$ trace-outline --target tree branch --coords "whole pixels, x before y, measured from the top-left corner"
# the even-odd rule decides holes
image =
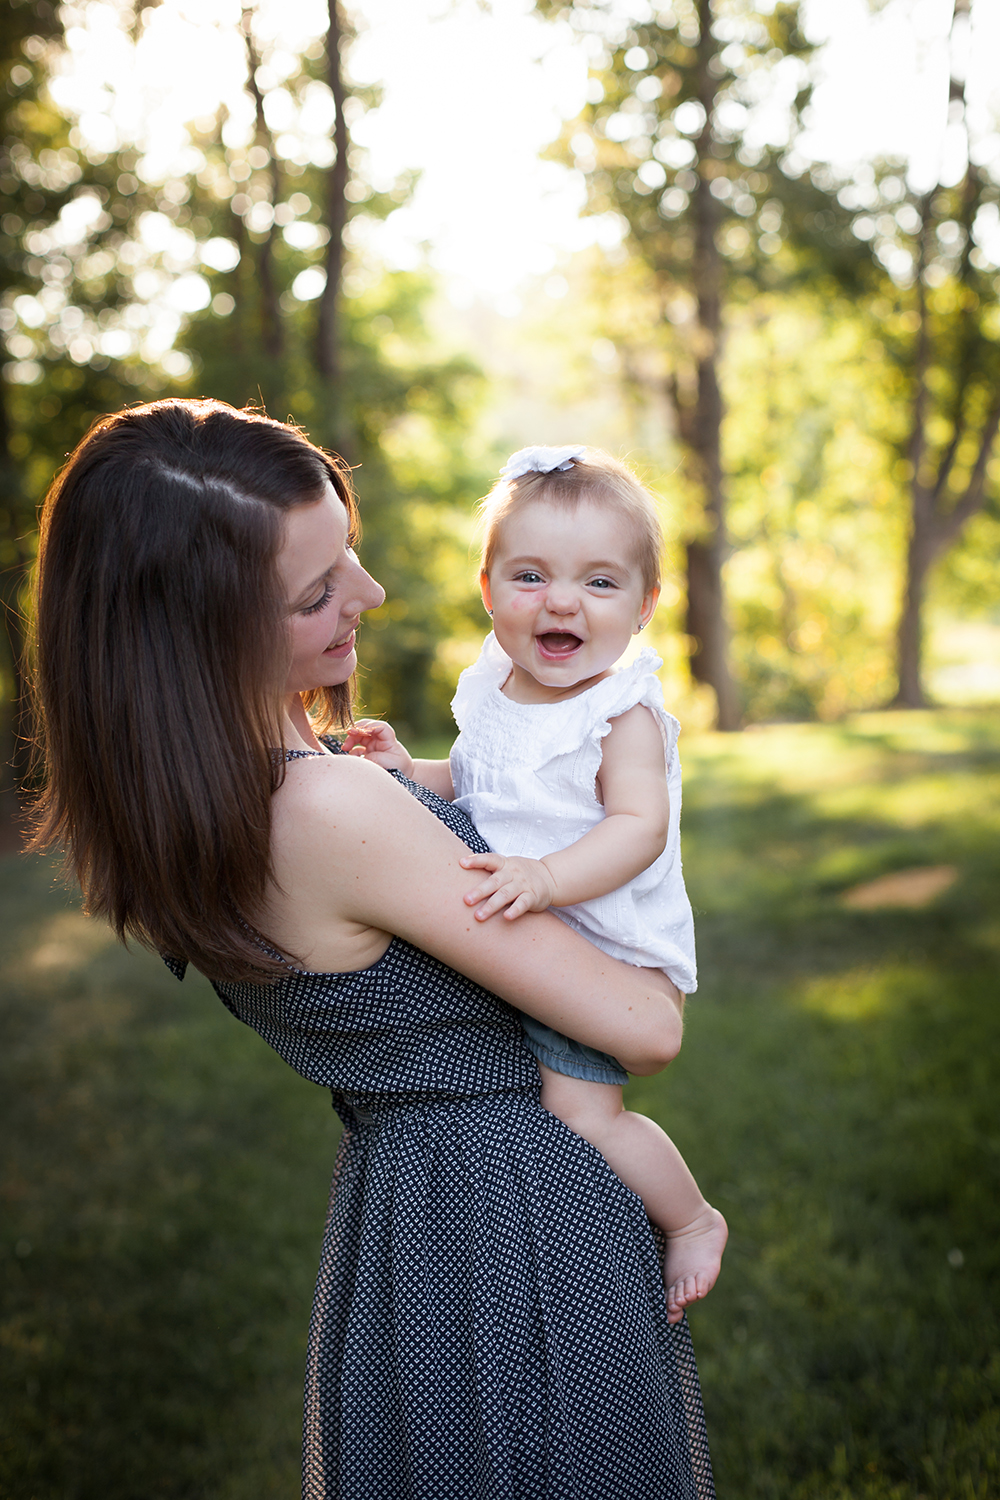
[[[949,513],[938,520],[935,530],[939,545],[943,545],[956,537],[970,517],[980,508],[983,503],[987,468],[1000,425],[1000,397],[998,397],[990,411],[983,429],[976,461],[965,492]]]
[[[284,351],[284,334],[274,273],[273,249],[277,228],[273,221],[265,238],[258,246],[256,256],[263,313],[263,340],[264,350],[270,359],[280,359]],[[248,6],[243,9],[242,26],[245,38],[248,66],[248,87],[255,103],[256,137],[267,149],[270,161],[271,194],[272,204],[276,207],[280,194],[280,176],[272,136],[265,120],[263,95],[256,77],[260,62],[252,32],[253,8]]]
[[[930,352],[929,319],[924,275],[926,270],[928,241],[931,230],[931,194],[927,193],[921,201],[917,264],[915,281],[919,322],[915,360],[915,386],[912,413],[912,424],[907,454],[911,467],[914,496],[922,487],[918,477],[926,449],[926,412],[928,399],[927,380]]]
[[[346,190],[349,177],[348,153],[349,143],[345,109],[346,94],[341,61],[341,50],[344,34],[338,0],[328,0],[329,25],[327,39],[328,83],[333,97],[335,112],[334,134],[335,160],[328,175],[326,213],[329,236],[326,257],[326,284],[319,303],[317,337],[317,363],[320,373],[327,381],[336,382],[340,375],[340,331],[339,304],[343,265],[343,239],[347,218]]]

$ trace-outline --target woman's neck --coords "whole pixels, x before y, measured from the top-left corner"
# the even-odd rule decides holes
[[[286,749],[322,750],[302,701],[301,694],[291,694],[286,698],[284,708],[284,741]]]

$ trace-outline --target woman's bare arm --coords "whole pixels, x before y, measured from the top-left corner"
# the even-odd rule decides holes
[[[268,931],[304,956],[310,967],[324,971],[366,966],[343,959],[379,933],[399,935],[561,1032],[616,1056],[630,1072],[653,1074],[671,1061],[680,1048],[682,998],[663,973],[613,961],[549,914],[531,914],[514,923],[477,923],[463,900],[469,879],[459,862],[467,847],[383,771],[359,759],[346,757],[295,762],[275,800],[274,853],[277,893],[268,915]]]

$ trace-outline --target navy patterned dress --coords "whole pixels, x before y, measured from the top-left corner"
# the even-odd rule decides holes
[[[686,1321],[669,1326],[657,1251],[641,1202],[613,1173],[598,1152],[539,1105],[539,1077],[511,1008],[464,977],[397,937],[371,968],[341,975],[292,971],[273,986],[225,982],[214,986],[227,1007],[305,1077],[329,1088],[345,1129],[337,1157],[309,1337],[304,1430],[303,1500],[711,1500],[714,1494],[697,1374]],[[433,794],[398,778],[473,849],[486,847],[465,816]]]

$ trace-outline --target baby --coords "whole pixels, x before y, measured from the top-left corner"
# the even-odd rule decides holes
[[[664,707],[656,653],[647,649],[618,673],[611,669],[653,614],[659,595],[660,528],[652,498],[628,468],[596,449],[528,448],[512,456],[483,505],[482,596],[494,624],[476,664],[462,673],[452,707],[460,730],[449,761],[413,761],[387,724],[359,720],[345,739],[345,749],[409,776],[464,808],[495,853],[468,855],[461,864],[486,876],[465,898],[480,921],[551,909],[610,956],[663,970],[685,995],[696,989],[693,920],[682,877],[679,840],[681,780],[676,741],[680,726]],[[674,1144],[654,1122],[623,1107],[622,1091],[627,1075],[616,1060],[523,1016],[526,1040],[540,1067],[543,1105],[596,1147],[643,1204],[668,1241],[664,1270],[670,1321],[679,1320],[686,1305],[706,1295],[717,1277],[728,1231],[723,1216],[706,1202]]]

